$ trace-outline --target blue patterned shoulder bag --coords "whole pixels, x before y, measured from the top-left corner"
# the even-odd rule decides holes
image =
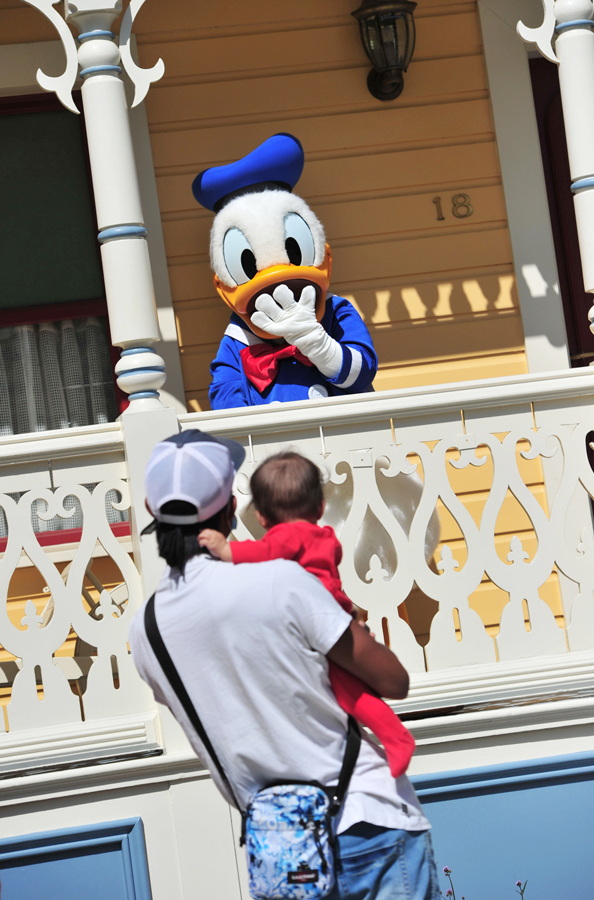
[[[361,738],[357,722],[349,716],[346,748],[338,783],[335,787],[325,787],[316,782],[294,782],[273,784],[257,792],[252,798],[246,809],[242,809],[160,634],[156,620],[153,595],[147,603],[144,620],[146,634],[157,659],[217,770],[235,805],[242,815],[242,833],[240,845],[246,845],[250,894],[257,900],[320,900],[330,893],[335,883],[333,845],[332,820],[342,805],[358,756]]]

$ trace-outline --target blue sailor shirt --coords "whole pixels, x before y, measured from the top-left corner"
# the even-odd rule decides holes
[[[213,410],[319,398],[325,396],[340,396],[372,391],[372,383],[377,371],[378,361],[369,332],[358,312],[347,299],[328,294],[325,312],[321,322],[326,331],[340,344],[343,355],[342,367],[336,378],[325,378],[315,366],[308,366],[294,359],[280,359],[277,378],[262,393],[246,378],[240,354],[244,347],[264,342],[247,329],[244,322],[234,312],[210,369],[212,380],[209,392],[211,406]]]

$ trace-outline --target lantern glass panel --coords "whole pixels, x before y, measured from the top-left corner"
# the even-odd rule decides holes
[[[392,13],[387,14],[381,14],[378,16],[380,24],[383,50],[384,50],[385,62],[387,68],[396,68],[401,64],[400,60],[398,36],[398,20],[403,17],[397,16]]]
[[[368,55],[375,69],[381,70],[385,68],[385,63],[381,39],[377,27],[376,17],[361,21],[364,42],[365,42]]]
[[[403,52],[403,60],[402,64],[405,72],[411,61],[414,52],[415,44],[415,30],[412,15],[407,15],[403,17],[401,25],[401,37]]]

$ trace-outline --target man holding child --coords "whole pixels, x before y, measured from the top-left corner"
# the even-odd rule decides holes
[[[268,561],[239,561],[227,547],[236,505],[232,492],[233,478],[243,459],[244,451],[237,443],[191,429],[156,445],[146,471],[147,504],[154,516],[160,555],[169,563],[153,601],[159,632],[218,760],[213,760],[154,653],[146,631],[144,607],[131,623],[130,644],[136,666],[158,701],[170,707],[225,798],[245,809],[256,793],[271,784],[299,782],[337,785],[345,751],[348,712],[381,733],[366,717],[368,708],[384,717],[382,698],[403,699],[408,691],[408,676],[395,655],[353,620],[335,567],[341,559],[337,539],[316,524],[323,511],[318,498],[316,510],[294,501],[312,493],[315,466],[296,454],[287,454],[274,470],[274,490],[265,491],[266,507],[255,510],[268,532],[283,525],[291,551],[263,549],[251,558]],[[406,766],[408,733],[387,707],[382,734],[392,728],[397,739],[389,751],[390,766],[382,749],[364,734],[344,802],[334,820],[334,850],[336,881],[328,900],[433,900],[439,896],[428,823],[406,775],[394,778],[390,772]],[[323,532],[327,553],[316,553],[316,532]],[[312,556],[325,572],[309,574],[307,562]],[[332,688],[345,684],[346,698]]]

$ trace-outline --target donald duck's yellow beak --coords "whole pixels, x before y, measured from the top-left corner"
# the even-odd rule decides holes
[[[330,247],[326,244],[326,250],[324,259],[320,266],[297,266],[289,264],[274,265],[260,271],[249,281],[231,288],[221,282],[218,276],[214,276],[215,288],[226,304],[243,319],[253,333],[265,339],[276,337],[253,325],[250,318],[256,309],[256,299],[263,293],[271,294],[278,285],[285,284],[292,290],[297,301],[301,295],[301,291],[310,284],[316,289],[316,316],[319,322],[325,313],[326,295],[330,281],[332,259]]]

